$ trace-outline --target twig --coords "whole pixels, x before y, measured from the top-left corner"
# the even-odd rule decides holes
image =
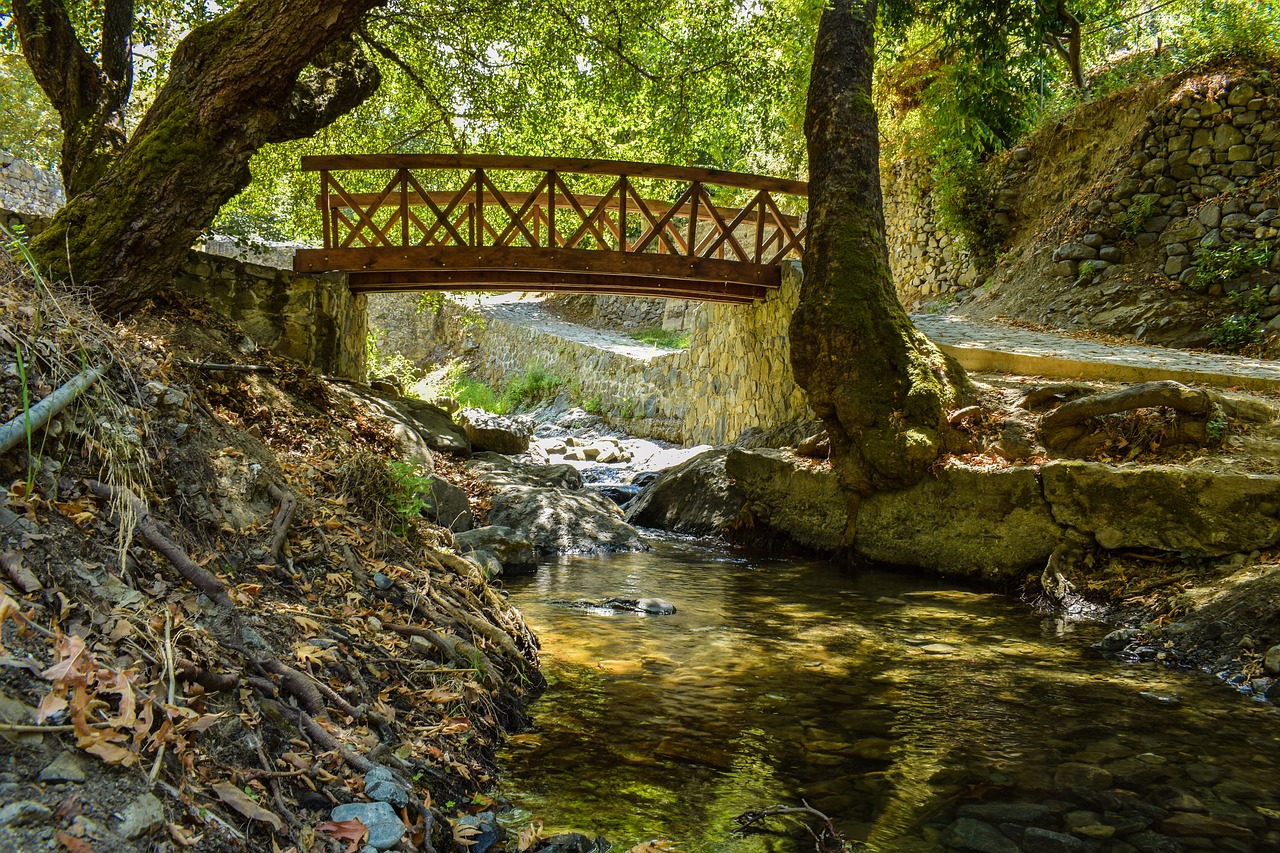
[[[76,726],[71,724],[61,725],[45,725],[0,723],[0,731],[16,733],[59,733],[72,732],[76,730]],[[108,723],[87,723],[90,728],[100,729],[113,727]]]
[[[27,435],[41,429],[101,377],[101,369],[92,366],[76,376],[39,402],[0,427],[0,454],[7,452],[24,440]]]
[[[815,839],[815,849],[821,853],[828,851],[840,851],[845,849],[844,839],[835,826],[831,818],[802,800],[802,806],[792,806],[776,805],[753,811],[745,812],[731,819],[738,825],[734,832],[739,833],[755,828],[755,825],[771,817],[785,817],[798,823]],[[799,815],[814,817],[825,823],[820,832],[815,832]]]
[[[271,365],[238,364],[203,362],[197,362],[179,359],[179,363],[187,367],[210,371],[243,372],[266,374],[272,374],[276,371]]]
[[[92,479],[86,483],[92,493],[105,500],[113,500],[118,496],[124,499],[136,516],[136,526],[151,546],[165,556],[180,574],[220,607],[230,611],[234,611],[234,605],[222,583],[210,572],[197,564],[175,543],[161,532],[157,522],[144,502],[127,487],[115,487]]]

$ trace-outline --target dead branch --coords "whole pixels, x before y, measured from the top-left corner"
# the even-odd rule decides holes
[[[98,481],[87,481],[88,488],[95,496],[108,501],[121,498],[128,504],[135,515],[137,529],[152,547],[165,556],[180,574],[221,608],[233,611],[234,605],[222,583],[211,573],[197,564],[171,539],[163,533],[146,504],[128,488],[122,487],[118,488]]]
[[[0,454],[7,452],[24,440],[26,436],[45,427],[51,419],[62,411],[101,377],[101,370],[96,367],[91,367],[74,377],[36,404],[7,422],[0,426]]]
[[[264,374],[273,374],[276,369],[268,365],[240,364],[201,362],[197,362],[180,359],[179,363],[190,368],[209,371],[222,372],[244,372]]]
[[[732,832],[739,834],[752,830],[758,830],[757,825],[770,818],[779,817],[788,819],[802,826],[815,841],[815,849],[821,853],[837,853],[846,849],[845,840],[836,828],[831,818],[802,800],[802,806],[792,806],[776,805],[757,810],[745,812],[731,819],[738,825]],[[816,818],[824,824],[819,831],[815,831],[801,816]]]
[[[373,765],[371,761],[353,752],[345,747],[330,733],[305,711],[299,710],[299,727],[312,741],[328,751],[336,751],[349,766],[361,773],[367,773]]]

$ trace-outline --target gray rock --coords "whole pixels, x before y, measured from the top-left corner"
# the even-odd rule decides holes
[[[430,466],[433,452],[445,452],[465,456],[470,454],[471,447],[463,429],[454,423],[449,413],[426,402],[409,398],[387,398],[369,390],[343,385],[330,385],[332,389],[351,398],[359,408],[385,417],[391,421],[397,446],[397,455],[402,459],[421,462]]]
[[[1215,151],[1226,152],[1234,146],[1239,145],[1244,142],[1244,134],[1233,125],[1224,123],[1217,126],[1214,132],[1212,146]]]
[[[1018,846],[993,826],[971,818],[959,818],[948,826],[942,834],[941,840],[944,846],[951,850],[960,851],[964,853],[1022,853]]]
[[[1042,466],[1043,490],[1058,523],[1092,535],[1100,546],[1109,550],[1138,547],[1211,556],[1266,549],[1280,540],[1280,476],[1253,474],[1218,474],[1175,467],[1147,466],[1120,468],[1101,463],[1074,461],[1053,461]]]
[[[1280,676],[1280,644],[1273,646],[1266,651],[1264,658],[1264,669],[1269,675],[1276,676]]]
[[[647,546],[638,531],[624,521],[622,510],[614,503],[596,492],[532,486],[509,486],[492,497],[489,519],[492,524],[511,528],[532,543],[534,551],[545,554],[592,553],[647,550]],[[508,563],[498,554],[505,567]]]
[[[1160,242],[1165,245],[1173,243],[1186,243],[1198,239],[1204,235],[1205,227],[1196,219],[1184,217],[1172,221],[1164,230],[1160,238]]]
[[[516,418],[499,416],[480,409],[463,409],[458,415],[459,420],[473,449],[506,454],[519,454],[528,450],[534,425],[530,418]]]
[[[1107,246],[1099,249],[1099,258],[1104,261],[1111,263],[1121,263],[1124,259],[1124,251],[1118,247],[1111,246]]]
[[[641,612],[653,615],[670,615],[676,613],[676,607],[671,603],[659,598],[641,598],[636,603],[636,609]]]
[[[423,513],[432,521],[455,532],[471,530],[473,522],[468,497],[465,491],[439,476],[433,476],[427,493],[423,496],[427,505]]]
[[[1023,834],[1022,848],[1025,853],[1086,853],[1092,849],[1087,842],[1068,834],[1060,833],[1037,827],[1031,827]]]
[[[1037,803],[981,803],[961,806],[956,811],[957,817],[968,817],[995,824],[1010,823],[1029,825],[1047,824],[1053,817],[1050,807]]]
[[[11,826],[16,827],[25,826],[46,821],[52,817],[52,810],[38,802],[27,800],[20,800],[0,806],[0,826]]]
[[[41,782],[57,783],[61,782],[82,783],[86,780],[85,773],[78,758],[74,753],[65,750],[39,773],[39,778]]]
[[[597,836],[594,840],[580,833],[562,833],[551,836],[543,841],[542,845],[537,848],[539,853],[602,853],[609,850],[611,846],[603,837]]]
[[[457,825],[461,827],[469,827],[475,830],[475,834],[467,833],[466,838],[473,843],[466,848],[471,853],[485,853],[505,836],[505,832],[499,824],[493,812],[485,811],[477,814],[464,816],[458,819]]]
[[[1216,203],[1210,203],[1202,207],[1197,218],[1207,228],[1211,229],[1220,227],[1222,216],[1221,209]]]
[[[526,534],[502,525],[493,524],[456,534],[454,539],[464,554],[470,551],[486,551],[496,557],[506,570],[532,568],[536,561],[533,545]]]
[[[813,469],[775,449],[763,448],[752,450],[732,448],[725,460],[726,472],[737,484],[746,498],[747,507],[757,523],[783,533],[802,546],[829,552],[838,549],[847,521],[847,501],[839,489],[835,473],[828,469]]]
[[[1055,252],[1055,256],[1057,260],[1090,260],[1098,257],[1097,250],[1083,243],[1066,243]]]
[[[500,488],[512,485],[559,487],[579,490],[583,485],[581,473],[573,466],[566,464],[523,464],[496,453],[486,452],[476,454],[468,466],[481,482]]]
[[[1096,645],[1099,650],[1107,654],[1113,654],[1123,650],[1141,631],[1134,628],[1123,628],[1109,633],[1100,640]]]
[[[1054,779],[1055,786],[1064,790],[1090,790],[1101,791],[1112,787],[1112,774],[1103,768],[1094,765],[1076,762],[1069,762],[1060,765],[1055,772]]]
[[[381,572],[378,572],[373,575],[373,581],[376,587],[381,590],[390,590],[394,585],[394,580],[387,575]]]
[[[392,806],[385,802],[378,801],[369,803],[357,802],[336,806],[331,813],[331,819],[336,822],[357,818],[369,828],[367,843],[380,851],[387,850],[397,844],[405,834],[407,829]]]
[[[724,466],[729,453],[729,448],[719,448],[702,453],[662,472],[655,481],[644,489],[628,507],[625,518],[631,524],[697,535],[717,534],[738,516],[746,502],[744,493],[728,476]]]
[[[992,472],[948,468],[904,491],[876,493],[863,500],[859,508],[856,551],[866,558],[903,565],[918,565],[949,575],[979,576],[991,580],[1018,578],[1029,568],[1043,567],[1062,532],[1041,492],[1035,469],[1027,467],[1014,467]]]
[[[502,562],[492,553],[483,549],[469,551],[464,555],[467,560],[477,566],[488,581],[501,576],[503,572]]]
[[[375,765],[364,775],[365,794],[374,800],[388,803],[394,807],[398,808],[406,806],[409,800],[408,791],[399,782],[390,770],[380,765]]]
[[[121,823],[117,831],[126,838],[133,839],[149,834],[163,827],[166,818],[162,803],[152,793],[148,792],[141,795],[126,807],[121,816]]]

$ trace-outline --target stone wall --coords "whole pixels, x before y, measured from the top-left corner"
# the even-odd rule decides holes
[[[64,194],[60,176],[57,172],[44,169],[4,151],[0,151],[0,209],[25,214],[48,217],[53,215],[64,204]]]
[[[302,275],[287,269],[256,265],[231,258],[193,251],[184,262],[174,282],[178,288],[206,299],[217,309],[235,320],[255,343],[300,362],[321,373],[362,381],[365,373],[366,296],[351,294],[344,274]]]
[[[754,305],[703,304],[694,312],[689,349],[639,357],[628,347],[608,347],[561,337],[498,307],[476,309],[480,317],[468,316],[469,308],[450,302],[441,314],[414,312],[414,301],[409,295],[387,294],[372,298],[373,327],[392,331],[387,342],[409,341],[420,352],[446,347],[466,353],[476,373],[488,383],[500,388],[536,366],[564,379],[574,402],[603,413],[611,422],[633,434],[688,444],[727,444],[751,430],[768,431],[815,420],[791,372],[787,328],[798,301],[801,269],[796,261],[783,265],[783,284],[766,299]]]
[[[1122,276],[1124,265],[1152,257],[1163,276],[1195,291],[1223,297],[1258,284],[1247,277],[1225,282],[1198,275],[1198,268],[1222,265],[1226,247],[1236,246],[1241,255],[1275,248],[1280,229],[1280,191],[1272,178],[1280,145],[1280,82],[1265,75],[1231,77],[1219,74],[1191,80],[1174,97],[1151,112],[1120,175],[1112,175],[1069,213],[1081,219],[1072,236],[1053,252],[1054,274],[1086,286]],[[1279,253],[1269,263],[1273,270],[1280,266]],[[1280,306],[1279,288],[1269,301]],[[1264,313],[1264,317],[1280,314],[1280,307]]]
[[[979,281],[978,271],[956,238],[942,230],[931,190],[932,180],[930,166],[923,162],[904,159],[882,166],[882,187],[887,241],[896,290],[900,301],[909,309],[969,288]]]

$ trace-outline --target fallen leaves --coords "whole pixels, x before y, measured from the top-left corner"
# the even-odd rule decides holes
[[[283,830],[284,824],[280,817],[273,812],[262,807],[243,791],[230,782],[222,781],[211,786],[215,794],[226,804],[246,818],[267,823],[277,834]]]
[[[328,821],[320,824],[315,827],[317,831],[332,835],[335,839],[350,842],[344,853],[353,853],[362,845],[368,834],[368,827],[356,817],[341,821]]]

